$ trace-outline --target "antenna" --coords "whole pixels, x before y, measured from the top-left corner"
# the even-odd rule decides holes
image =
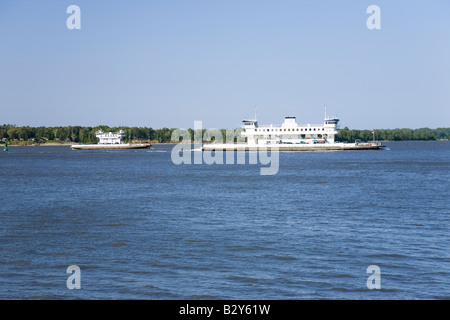
[[[257,121],[257,109],[255,105],[255,111],[254,120]]]
[[[326,105],[324,105],[324,112],[325,118],[323,119],[327,119],[327,112]]]

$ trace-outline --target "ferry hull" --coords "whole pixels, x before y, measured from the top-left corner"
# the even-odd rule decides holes
[[[276,151],[332,151],[355,150],[376,150],[380,149],[384,147],[380,142],[376,142],[372,143],[346,143],[324,144],[287,144],[265,145],[255,145],[233,144],[214,144],[204,145],[201,150],[204,151],[257,151],[261,150]]]
[[[70,147],[74,150],[109,150],[130,149],[141,149],[150,148],[151,144],[145,143],[143,144],[99,144],[81,145],[83,144],[77,145],[73,145]]]

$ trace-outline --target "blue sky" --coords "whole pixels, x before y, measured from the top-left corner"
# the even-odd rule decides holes
[[[95,125],[190,128],[195,120],[202,120],[204,128],[238,128],[243,118],[253,116],[256,107],[260,124],[280,124],[285,116],[296,116],[299,123],[322,123],[325,104],[329,113],[340,117],[342,126],[356,129],[442,127],[450,127],[450,0],[410,1],[375,1],[355,0],[337,1],[309,0],[145,0],[114,1],[50,0],[46,1],[0,0],[0,123],[36,126]],[[77,4],[81,10],[81,30],[69,30],[66,26],[67,6]],[[366,27],[367,7],[374,4],[381,8],[381,30],[371,30]]]

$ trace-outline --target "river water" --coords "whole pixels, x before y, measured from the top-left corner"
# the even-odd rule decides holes
[[[172,145],[155,145],[146,150],[78,151],[62,146],[10,147],[8,152],[0,152],[0,299],[323,299],[450,299],[450,199],[449,195],[450,141],[419,142],[386,142],[386,151],[280,152],[278,173],[271,175],[260,175],[260,164],[174,164],[171,158]],[[79,277],[70,283],[78,283],[82,289],[69,289],[67,268],[72,265],[79,266]],[[368,273],[368,266],[378,267],[379,274]]]

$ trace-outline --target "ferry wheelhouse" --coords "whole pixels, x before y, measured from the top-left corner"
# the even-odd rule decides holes
[[[96,132],[96,136],[99,140],[99,144],[121,144],[122,140],[125,136],[125,134],[123,130],[121,130],[117,133],[113,133],[111,132],[105,133],[100,130]]]

